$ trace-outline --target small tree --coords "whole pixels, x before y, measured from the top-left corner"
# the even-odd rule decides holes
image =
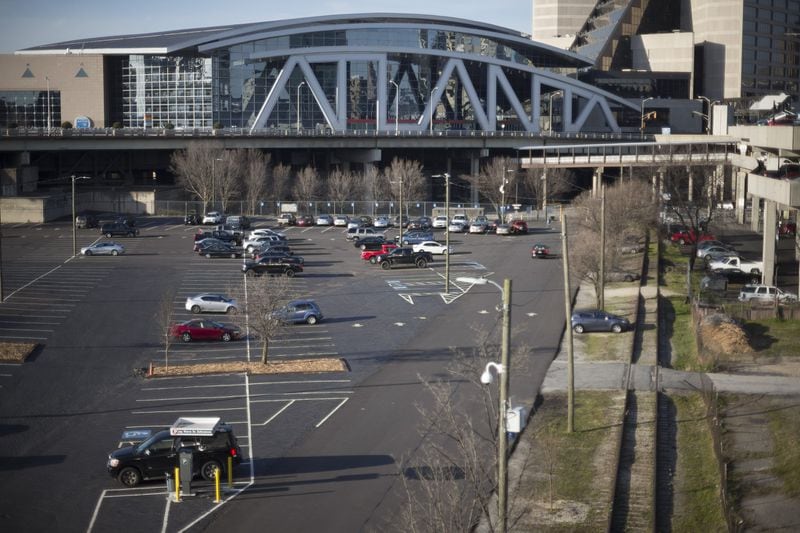
[[[272,200],[276,202],[286,200],[287,196],[290,191],[289,182],[289,177],[291,173],[291,167],[287,165],[279,164],[272,168]]]
[[[343,209],[343,204],[346,200],[351,199],[355,186],[355,179],[353,174],[349,172],[344,172],[336,168],[330,175],[327,182],[329,198],[334,202],[334,213],[337,213],[337,202]]]
[[[492,204],[499,216],[501,211],[500,206],[504,203],[508,203],[509,195],[509,188],[511,172],[515,171],[517,167],[516,160],[506,157],[495,157],[483,166],[477,176],[471,176],[468,179],[478,190],[481,195]]]
[[[536,209],[542,209],[546,198],[549,205],[549,198],[556,198],[575,189],[575,177],[573,172],[569,169],[557,168],[550,168],[546,169],[540,168],[531,168],[519,177],[523,186],[523,188],[532,200],[532,204],[536,206]]]
[[[216,193],[221,205],[223,212],[227,212],[229,203],[239,197],[242,189],[242,177],[246,161],[246,155],[244,150],[239,149],[235,150],[224,150],[221,157],[216,160],[214,165]]]
[[[306,166],[297,176],[294,188],[294,192],[297,199],[303,202],[307,203],[317,199],[321,181],[318,172],[312,166]]]
[[[261,277],[248,276],[247,281],[247,303],[250,331],[262,342],[261,351],[261,364],[267,364],[268,360],[270,340],[275,336],[282,327],[281,322],[273,314],[294,298],[294,292],[289,278],[284,276],[272,277],[265,275]]]
[[[197,142],[190,142],[185,150],[179,150],[172,153],[170,169],[176,176],[178,184],[182,185],[187,191],[195,195],[204,205],[204,211],[214,196],[216,181],[216,166],[222,158],[223,150],[220,144],[202,141]]]
[[[413,199],[418,199],[424,194],[425,179],[422,172],[422,165],[417,161],[409,160],[398,158],[394,158],[384,173],[392,199],[397,200],[403,199],[403,201],[409,202]],[[406,203],[406,213],[400,213],[405,215],[408,211]]]
[[[169,353],[172,342],[172,338],[171,331],[174,319],[174,295],[171,291],[163,294],[158,308],[154,317],[158,325],[161,332],[161,339],[164,349],[164,358],[165,368],[169,368]]]
[[[244,162],[242,166],[244,186],[244,195],[247,208],[249,214],[254,215],[259,201],[264,196],[267,186],[267,177],[271,155],[265,154],[259,150],[249,149],[244,152]]]

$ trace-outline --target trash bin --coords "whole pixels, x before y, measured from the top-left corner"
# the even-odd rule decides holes
[[[173,495],[175,491],[175,484],[171,474],[170,473],[166,473],[166,483],[168,494],[169,495]]]

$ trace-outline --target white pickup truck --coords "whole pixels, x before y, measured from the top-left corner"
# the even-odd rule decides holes
[[[746,259],[736,256],[729,256],[710,262],[707,267],[710,271],[737,269],[747,273],[759,274],[763,272],[763,261],[755,261]]]

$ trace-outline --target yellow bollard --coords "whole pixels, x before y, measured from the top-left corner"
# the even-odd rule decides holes
[[[228,456],[227,460],[228,464],[227,463],[228,484],[228,488],[231,489],[233,488],[233,472],[232,457]]]
[[[180,485],[180,472],[179,467],[175,467],[174,473],[175,485],[175,502],[181,502],[180,494],[181,490]]]
[[[220,469],[218,468],[216,469],[215,470],[215,498],[214,503],[220,503],[221,499],[220,498]]]

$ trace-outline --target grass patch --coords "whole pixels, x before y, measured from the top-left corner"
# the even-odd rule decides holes
[[[11,363],[23,363],[27,358],[35,349],[37,345],[34,343],[20,343],[2,342],[0,345],[0,362]]]
[[[537,530],[554,531],[596,531],[600,526],[604,527],[610,511],[610,488],[615,466],[614,457],[625,392],[591,391],[577,391],[575,399],[575,431],[569,435],[566,430],[566,416],[567,400],[565,394],[550,395],[534,417],[535,445],[531,451],[530,464],[525,467],[525,478],[520,485],[527,494],[521,496],[537,502],[533,523],[537,523]],[[585,511],[567,520],[557,520],[559,502],[572,502]]]
[[[757,351],[759,357],[788,357],[797,358],[800,354],[800,338],[797,334],[798,328],[798,320],[784,320],[777,318],[768,319],[745,322],[744,328],[750,339],[751,346]]]
[[[673,518],[672,531],[726,531],[727,527],[720,500],[720,484],[710,432],[705,418],[706,410],[702,397],[698,394],[671,396],[676,409],[677,435],[677,447],[680,452],[677,459],[677,471],[675,479],[675,496],[678,503]]]
[[[774,459],[773,473],[781,479],[787,494],[794,498],[800,497],[800,470],[797,466],[800,462],[800,448],[796,445],[800,437],[800,408],[795,406],[785,409],[773,410],[768,413],[769,419],[769,428],[773,436],[774,454]]]
[[[159,366],[153,366],[148,373],[148,377],[156,377],[239,373],[256,374],[308,373],[348,371],[347,367],[342,359],[324,358],[322,359],[303,359],[272,362],[267,363],[238,361],[219,363],[176,365],[167,367]]]

